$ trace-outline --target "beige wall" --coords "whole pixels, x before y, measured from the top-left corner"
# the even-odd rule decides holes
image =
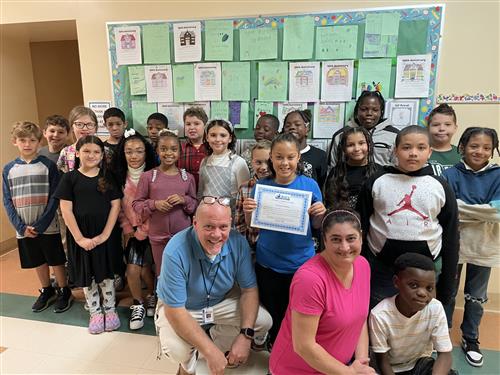
[[[230,2],[204,1],[152,2],[133,3],[127,2],[78,2],[56,3],[11,1],[1,3],[1,23],[15,23],[63,20],[76,20],[84,97],[85,101],[93,99],[112,100],[105,22],[120,21],[196,19],[263,14],[287,14],[389,6],[434,3],[434,1],[413,1],[399,2],[389,1],[325,2],[303,1],[258,1],[234,0]],[[499,71],[499,1],[478,1],[470,2],[449,0],[439,2],[447,5],[438,77],[437,93],[474,93],[479,92],[500,94]],[[2,127],[18,118],[36,118],[36,108],[33,83],[28,67],[30,59],[27,41],[17,36],[19,44],[10,44],[13,39],[8,39],[7,47],[2,49],[2,61],[9,58],[7,52],[21,56],[25,56],[24,63],[19,66],[2,66],[3,75],[11,84],[2,81],[1,109],[7,108],[7,113],[2,113]],[[499,130],[500,116],[500,106],[491,104],[473,105],[454,105],[457,111],[460,129],[472,125],[490,126]],[[2,163],[4,161],[6,142],[2,136]],[[2,222],[2,240],[7,232]],[[490,285],[499,286],[498,278]],[[19,94],[10,97],[14,91]]]
[[[66,41],[42,42],[30,43],[31,56],[37,103],[38,117],[40,121],[40,125],[43,126],[43,122],[49,115],[58,114],[62,115],[67,118],[70,111],[74,106],[83,104],[82,88],[78,49],[78,42],[75,40],[64,40]]]
[[[10,141],[10,132],[13,122],[17,120],[30,120],[38,123],[37,109],[28,36],[23,27],[16,25],[0,25],[1,44],[1,54],[0,75],[1,79],[0,96],[0,124],[1,128],[0,161],[2,166],[17,156],[17,151]],[[5,241],[14,236],[16,232],[12,229],[3,208],[0,213],[0,243],[5,245]]]

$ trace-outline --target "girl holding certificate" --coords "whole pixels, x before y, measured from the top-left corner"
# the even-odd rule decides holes
[[[274,342],[286,310],[289,300],[289,288],[294,274],[297,269],[315,254],[314,243],[311,232],[311,226],[317,229],[321,227],[321,221],[326,210],[322,202],[322,194],[316,181],[301,174],[299,166],[300,154],[300,146],[296,138],[291,134],[281,134],[272,141],[270,156],[270,164],[271,176],[256,182],[258,184],[311,192],[313,197],[308,212],[311,220],[306,235],[293,234],[267,229],[260,229],[259,236],[256,246],[256,272],[260,298],[262,304],[269,312],[273,319],[273,326],[270,331],[270,344]],[[252,198],[246,198],[243,204],[247,225],[251,224],[252,213],[257,207],[257,201]]]

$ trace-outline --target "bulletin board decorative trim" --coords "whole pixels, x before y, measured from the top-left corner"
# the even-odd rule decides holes
[[[431,54],[431,63],[429,93],[428,97],[419,99],[419,111],[418,122],[421,126],[426,124],[426,120],[436,101],[435,87],[438,70],[439,54],[442,41],[445,8],[444,4],[426,4],[420,5],[395,7],[362,9],[345,11],[321,12],[305,14],[271,15],[262,15],[251,17],[230,17],[216,18],[223,20],[232,20],[234,32],[245,29],[268,28],[277,28],[281,36],[285,18],[313,16],[315,27],[326,26],[355,25],[363,26],[363,31],[367,15],[371,13],[377,13],[396,12],[400,14],[400,22],[411,21],[428,21],[425,53]],[[137,96],[131,97],[129,87],[127,66],[118,66],[115,45],[114,28],[118,26],[128,27],[133,26],[140,26],[167,22],[172,33],[174,23],[201,20],[158,20],[154,21],[144,21],[110,22],[106,23],[108,38],[109,61],[112,80],[113,104],[125,111],[126,117],[131,119],[131,100],[137,100]],[[249,131],[239,130],[238,138],[251,138],[253,133]],[[395,76],[395,66],[396,58],[393,58],[392,69]],[[393,98],[394,88],[392,84],[391,93],[387,99]],[[252,95],[250,103],[257,99]],[[202,20],[202,33],[204,30],[204,20]],[[355,69],[357,61],[362,56],[358,56],[355,61]]]
[[[477,93],[475,94],[438,94],[436,98],[436,102],[440,104],[441,103],[468,104],[500,104],[500,98],[497,94],[491,93]]]

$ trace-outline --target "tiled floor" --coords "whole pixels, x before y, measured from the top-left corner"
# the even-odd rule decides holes
[[[19,269],[17,252],[12,252],[0,257],[0,374],[18,373],[63,374],[89,373],[104,374],[176,374],[177,366],[166,359],[157,361],[157,340],[155,336],[152,320],[148,319],[145,326],[141,331],[132,333],[128,330],[127,323],[129,298],[122,298],[119,312],[122,319],[122,327],[119,332],[105,333],[93,336],[87,333],[87,326],[88,313],[84,310],[81,302],[77,302],[69,311],[62,314],[55,314],[49,309],[39,314],[31,313],[30,308],[38,289],[37,280],[33,272]],[[481,374],[496,375],[500,373],[500,298],[491,295],[481,327],[481,348],[485,349],[485,364],[483,368],[477,369],[470,367],[465,361],[459,347],[454,350],[454,366],[462,374]],[[246,366],[225,372],[230,375],[252,374],[266,374],[268,357],[268,353],[253,353]],[[463,298],[458,298],[458,307],[454,317],[454,327],[451,334],[454,345],[458,345],[460,337],[459,328],[462,310]],[[205,362],[200,361],[197,371],[198,375],[209,374]]]

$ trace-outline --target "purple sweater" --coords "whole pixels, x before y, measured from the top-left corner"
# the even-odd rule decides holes
[[[196,190],[195,181],[193,176],[183,170],[178,175],[167,175],[156,168],[142,174],[138,184],[135,198],[132,204],[135,211],[145,220],[149,219],[149,238],[152,243],[165,243],[175,234],[191,225],[191,216],[197,207]],[[183,197],[185,201],[185,205],[176,205],[172,209],[165,213],[156,210],[155,203],[156,200],[163,200],[174,194],[178,194]]]

